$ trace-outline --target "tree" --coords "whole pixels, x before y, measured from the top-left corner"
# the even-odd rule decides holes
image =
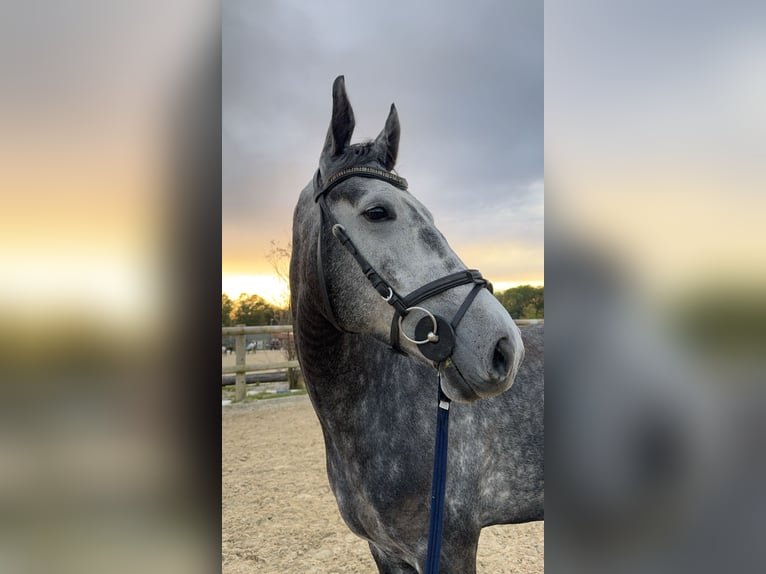
[[[233,324],[258,325],[269,325],[275,316],[275,308],[258,295],[250,295],[243,292],[234,303],[234,308],[232,314],[232,318]]]
[[[508,312],[512,318],[517,319],[527,318],[531,319],[538,318],[544,318],[544,287],[534,287],[530,285],[522,285],[496,293],[496,297]]]
[[[234,302],[226,294],[222,294],[222,326],[226,327],[232,325],[232,314],[234,307]]]
[[[275,240],[270,240],[270,249],[266,255],[267,259],[271,265],[282,286],[282,296],[279,305],[286,313],[277,312],[279,316],[278,322],[284,324],[292,324],[290,285],[289,280],[289,271],[292,247],[290,242],[284,248]]]
[[[267,258],[279,280],[282,285],[283,298],[281,302],[281,307],[285,310],[280,313],[279,322],[283,324],[292,324],[291,294],[290,289],[289,273],[292,250],[291,242],[285,247],[281,247],[279,243],[275,240],[271,240],[270,244],[271,246],[270,250],[267,254]],[[297,356],[293,337],[289,336],[287,340],[286,350],[288,360],[294,360]],[[300,388],[297,380],[295,369],[288,369],[288,381],[290,389]]]

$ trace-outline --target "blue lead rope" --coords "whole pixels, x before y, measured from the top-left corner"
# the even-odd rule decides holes
[[[450,400],[441,390],[441,375],[439,372],[438,381],[438,395],[439,407],[437,411],[437,420],[432,481],[432,488],[428,545],[425,574],[438,574],[442,537],[444,505],[447,471],[449,414]]]

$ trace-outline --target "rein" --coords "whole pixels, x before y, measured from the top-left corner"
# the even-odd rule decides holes
[[[447,472],[449,416],[450,400],[444,393],[441,387],[441,375],[437,368],[438,392],[438,400],[437,419],[432,476],[432,485],[431,504],[429,520],[429,531],[425,574],[438,574],[440,557],[443,522],[443,517]]]
[[[319,169],[314,175],[314,201],[319,205],[323,224],[327,222],[333,235],[354,258],[367,278],[378,293],[394,310],[390,333],[390,344],[393,350],[401,353],[399,334],[409,341],[417,345],[420,352],[435,363],[437,374],[438,400],[436,434],[434,454],[426,574],[438,574],[440,555],[447,470],[449,413],[450,400],[442,390],[440,367],[441,363],[451,358],[456,340],[455,332],[462,318],[481,289],[486,288],[492,292],[492,285],[476,270],[465,270],[450,274],[425,284],[405,296],[401,296],[372,266],[358,250],[343,226],[335,218],[327,205],[325,197],[339,183],[353,177],[361,177],[377,179],[407,191],[407,180],[388,171],[372,167],[351,167],[339,171],[328,177],[322,186]],[[418,304],[459,285],[474,285],[451,321],[433,313]],[[327,318],[338,331],[349,332],[340,326],[335,316],[328,292],[324,275],[320,229],[317,246],[317,265],[321,294]],[[402,325],[403,319],[414,309],[426,314],[416,324],[413,339],[406,334]]]

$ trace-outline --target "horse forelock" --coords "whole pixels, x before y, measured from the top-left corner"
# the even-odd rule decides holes
[[[342,153],[336,156],[331,156],[328,154],[322,154],[320,161],[320,174],[324,180],[330,174],[345,169],[355,167],[373,167],[379,169],[386,170],[384,162],[385,152],[377,146],[375,140],[367,140],[362,142],[349,145]]]

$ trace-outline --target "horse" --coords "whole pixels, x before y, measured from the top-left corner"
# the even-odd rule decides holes
[[[407,189],[406,180],[394,172],[400,137],[398,111],[393,103],[382,131],[374,140],[350,144],[355,122],[342,75],[334,81],[332,115],[316,174],[301,192],[294,212],[290,281],[295,343],[307,391],[323,433],[328,478],[341,515],[350,530],[367,541],[380,573],[424,572],[426,561],[437,403],[450,409],[449,450],[440,560],[441,572],[466,574],[476,572],[476,553],[482,527],[544,520],[543,431],[543,326],[519,328],[490,291],[490,285],[476,270],[468,270],[435,226],[432,215]]]

